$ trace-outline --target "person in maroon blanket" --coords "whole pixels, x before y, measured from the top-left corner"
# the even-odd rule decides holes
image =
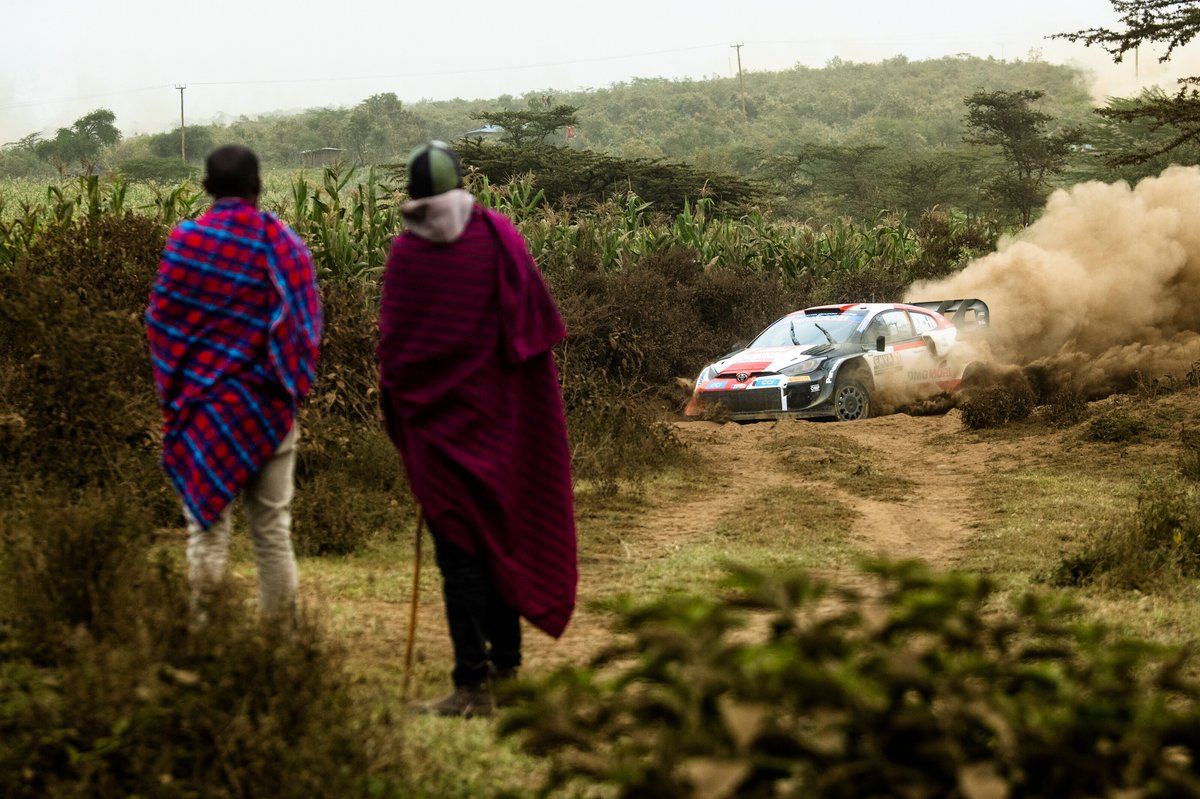
[[[485,716],[494,712],[493,684],[514,677],[522,659],[520,617],[555,638],[562,635],[574,609],[577,583],[577,550],[568,446],[562,399],[552,348],[567,335],[559,313],[521,235],[504,215],[482,208],[463,187],[459,157],[446,143],[432,142],[414,149],[407,163],[411,200],[401,207],[406,229],[393,243],[384,277],[378,352],[382,404],[387,432],[401,455],[414,494],[429,525],[442,578],[446,614],[454,652],[453,694],[417,709],[448,716]]]

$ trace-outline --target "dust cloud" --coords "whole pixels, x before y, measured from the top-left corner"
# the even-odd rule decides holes
[[[1045,388],[1068,386],[1092,398],[1127,389],[1139,380],[1184,376],[1200,359],[1200,167],[1171,167],[1156,177],[1144,179],[1133,188],[1126,184],[1085,183],[1053,193],[1041,218],[1016,237],[1003,239],[995,252],[977,260],[949,279],[916,283],[908,293],[909,301],[975,297],[985,300],[991,311],[990,341],[995,359],[1037,373]]]

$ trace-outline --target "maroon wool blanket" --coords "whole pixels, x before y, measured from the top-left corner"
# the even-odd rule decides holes
[[[394,241],[384,279],[378,353],[383,410],[388,433],[401,454],[415,496],[432,527],[465,550],[485,558],[501,596],[533,624],[555,638],[562,634],[574,609],[578,572],[569,454],[561,394],[551,348],[567,333],[542,277],[517,229],[503,216],[476,206],[464,233],[453,243],[433,243],[407,231]]]

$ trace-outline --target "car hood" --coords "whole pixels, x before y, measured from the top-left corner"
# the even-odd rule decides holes
[[[823,345],[806,345],[804,346],[792,346],[748,349],[740,351],[714,363],[710,367],[716,375],[726,374],[774,372],[805,359],[813,350],[824,349]]]

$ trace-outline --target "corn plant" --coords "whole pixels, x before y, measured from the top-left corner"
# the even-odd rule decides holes
[[[302,175],[293,180],[291,195],[292,207],[280,213],[307,242],[321,276],[339,279],[361,278],[379,273],[385,265],[392,239],[399,231],[399,217],[395,193],[381,182],[373,167],[363,180],[350,187],[355,172],[326,167],[320,184],[310,183]]]

